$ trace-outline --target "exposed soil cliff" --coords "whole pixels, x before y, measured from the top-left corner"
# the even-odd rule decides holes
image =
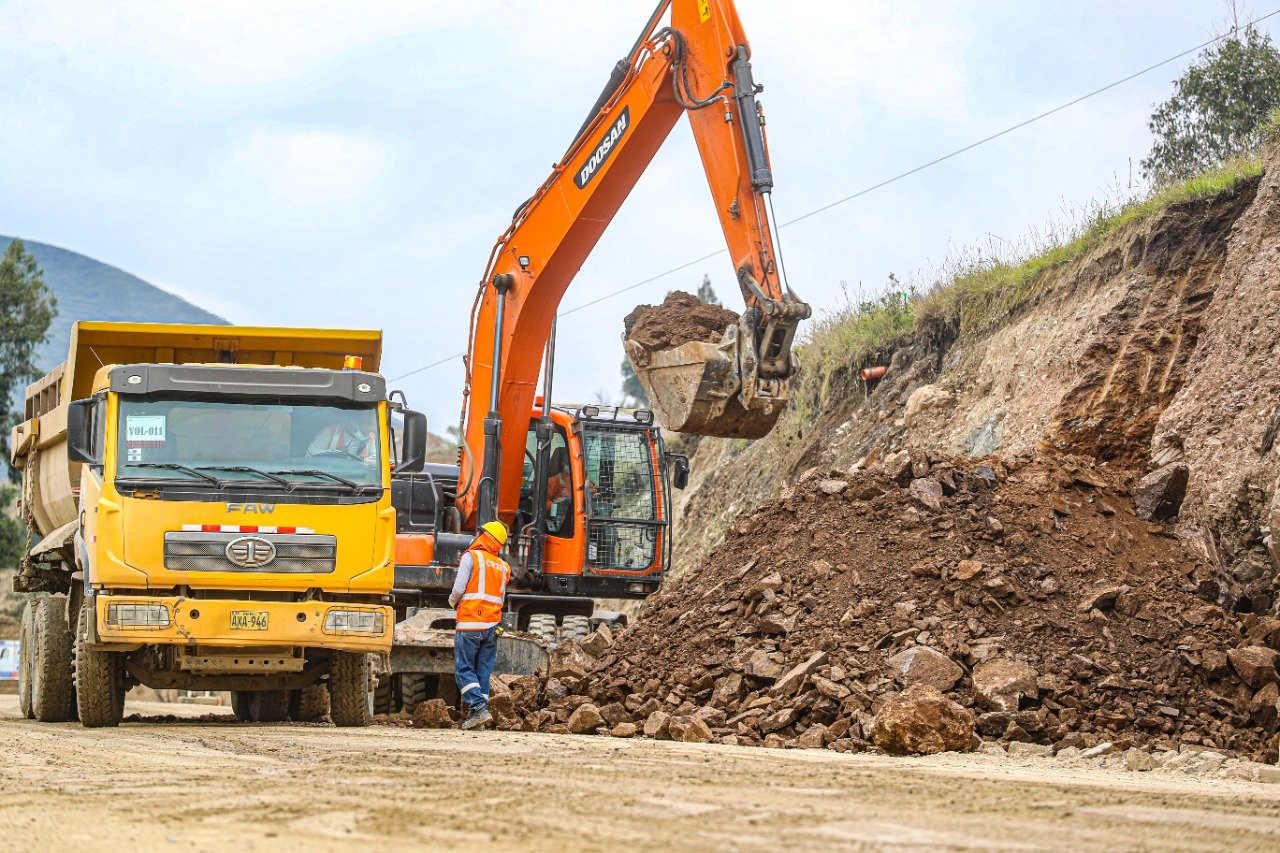
[[[811,467],[846,467],[870,453],[884,453],[910,446],[942,454],[1018,454],[1040,449],[1090,457],[1117,483],[1129,483],[1170,464],[1187,466],[1186,502],[1173,517],[1178,534],[1194,553],[1219,569],[1222,605],[1262,613],[1275,605],[1273,560],[1267,552],[1272,515],[1280,512],[1276,487],[1280,458],[1275,446],[1280,423],[1280,173],[1280,144],[1266,151],[1264,176],[1239,182],[1218,195],[1186,201],[1123,227],[1076,260],[1041,271],[1030,297],[1005,316],[980,326],[958,312],[937,311],[917,322],[917,331],[859,362],[827,370],[814,416],[782,424],[772,435],[751,445],[707,439],[696,443],[693,487],[678,498],[678,564],[693,567],[720,541],[738,513],[751,509]],[[877,363],[889,366],[884,379],[869,388],[857,379],[858,368]]]

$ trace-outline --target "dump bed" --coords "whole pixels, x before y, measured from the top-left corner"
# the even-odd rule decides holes
[[[363,370],[378,371],[382,344],[380,331],[80,321],[73,324],[67,361],[27,388],[23,423],[13,430],[11,445],[14,466],[24,469],[23,500],[42,537],[73,525],[77,513],[73,489],[79,480],[79,464],[68,461],[65,444],[67,403],[92,395],[95,374],[104,366],[130,364],[228,364],[343,369],[345,356],[360,356]]]

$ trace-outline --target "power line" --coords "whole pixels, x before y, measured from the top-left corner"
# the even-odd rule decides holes
[[[1039,114],[889,178],[791,219],[779,225],[779,229],[798,223],[909,177],[1055,114],[1219,42],[1235,35],[1234,31],[1213,38]],[[682,264],[559,313],[561,317],[583,310],[726,253],[726,249],[719,250]],[[463,353],[459,353],[390,380],[394,382],[463,357]],[[1279,8],[1244,25],[1251,27],[1280,13]]]

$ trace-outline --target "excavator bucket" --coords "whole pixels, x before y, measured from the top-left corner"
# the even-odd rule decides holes
[[[624,341],[624,347],[658,421],[663,428],[675,432],[720,437],[756,439],[769,433],[785,407],[789,394],[789,380],[772,382],[771,394],[761,393],[753,379],[743,376],[736,335],[727,335],[720,344],[704,341],[691,341],[670,349],[648,351],[633,341]],[[756,392],[744,403],[742,390],[745,386]]]

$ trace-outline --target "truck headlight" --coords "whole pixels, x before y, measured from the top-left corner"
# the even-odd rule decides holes
[[[382,611],[330,609],[326,615],[323,630],[327,633],[356,633],[378,635],[385,633],[385,617]]]
[[[163,604],[109,603],[107,610],[107,624],[112,627],[127,628],[166,628],[170,626],[170,618],[167,606]]]

